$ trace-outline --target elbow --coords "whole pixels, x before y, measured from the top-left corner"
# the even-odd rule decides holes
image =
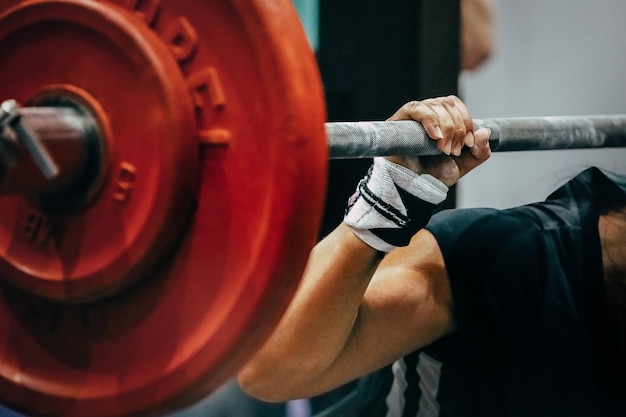
[[[315,378],[311,375],[318,375],[314,372],[307,372],[308,367],[301,362],[295,367],[289,367],[284,361],[269,363],[258,363],[253,359],[240,370],[237,375],[237,381],[241,389],[248,395],[259,400],[266,402],[284,402],[301,398],[307,398],[320,393],[316,389]]]
[[[272,377],[265,377],[255,370],[253,366],[245,366],[237,375],[237,381],[243,392],[252,397],[259,400],[272,403],[277,402],[284,402],[291,399],[283,389],[283,384],[271,383]]]
[[[495,46],[491,33],[483,30],[484,31],[478,31],[478,33],[464,34],[461,46],[461,68],[464,70],[475,70],[481,66],[490,59],[494,52]]]
[[[461,9],[462,13],[461,24],[461,68],[464,70],[475,70],[489,60],[493,54],[495,49],[493,14],[493,2],[489,0],[466,0],[461,2]]]

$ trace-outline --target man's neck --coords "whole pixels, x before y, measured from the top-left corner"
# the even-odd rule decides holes
[[[626,212],[612,212],[601,216],[598,227],[602,248],[603,272],[607,305],[615,335],[621,348],[626,348]]]
[[[602,257],[605,282],[609,281],[615,284],[620,284],[626,288],[626,211],[621,212],[610,212],[600,216],[598,228],[602,247]]]

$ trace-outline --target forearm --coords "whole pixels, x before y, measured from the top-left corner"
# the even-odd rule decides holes
[[[308,392],[322,391],[334,383],[326,378],[326,374],[346,346],[352,332],[365,291],[379,262],[378,253],[358,239],[346,225],[342,224],[314,248],[300,286],[291,304],[277,328],[266,344],[242,370],[239,375],[239,382],[247,392],[267,400],[280,400],[300,396]]]
[[[444,262],[436,239],[427,231],[416,232],[426,223],[436,204],[444,199],[447,188],[489,156],[488,131],[483,129],[473,132],[472,120],[463,103],[453,96],[444,98],[408,103],[392,116],[393,120],[410,119],[421,121],[431,137],[438,138],[442,150],[448,157],[414,161],[397,158],[401,166],[381,158],[375,158],[373,166],[350,200],[344,223],[314,248],[300,286],[290,306],[268,342],[239,373],[239,382],[245,391],[263,400],[276,401],[319,394],[388,364],[452,330],[454,324],[451,315],[452,302]],[[381,263],[377,250],[390,252]],[[463,145],[470,147],[462,152]]]

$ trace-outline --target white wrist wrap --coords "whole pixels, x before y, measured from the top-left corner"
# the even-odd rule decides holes
[[[382,157],[376,157],[366,177],[361,180],[354,195],[350,199],[344,220],[352,229],[356,236],[372,247],[380,251],[388,252],[399,246],[407,245],[411,237],[415,233],[427,223],[436,205],[444,201],[447,195],[448,188],[443,182],[428,174],[419,175],[405,167],[394,163]]]

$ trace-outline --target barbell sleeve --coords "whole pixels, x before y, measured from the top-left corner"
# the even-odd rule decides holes
[[[486,127],[491,128],[490,143],[492,151],[520,151],[620,147],[626,147],[626,114],[608,115],[530,117],[474,119],[475,128]],[[329,122],[325,124],[330,159],[365,158],[377,156],[402,155],[436,155],[441,153],[436,146],[436,142],[429,138],[421,124],[414,121],[386,121],[382,122]]]
[[[0,196],[14,194],[37,195],[50,195],[61,191],[75,188],[77,184],[86,182],[87,172],[100,162],[97,155],[100,150],[96,133],[97,129],[96,122],[72,108],[66,107],[16,107],[13,114],[0,119]]]

